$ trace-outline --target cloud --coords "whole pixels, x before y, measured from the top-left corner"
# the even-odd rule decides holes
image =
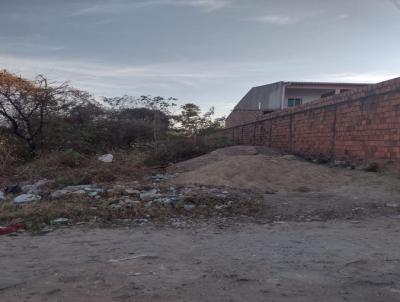
[[[40,73],[47,75],[50,79],[60,82],[71,80],[71,84],[79,88],[84,89],[99,95],[105,95],[127,93],[134,90],[141,94],[151,92],[158,89],[174,91],[179,91],[186,88],[200,89],[207,85],[213,85],[217,82],[229,79],[237,79],[251,75],[265,75],[266,69],[270,71],[281,67],[283,63],[270,62],[221,63],[217,64],[201,62],[191,62],[181,61],[142,65],[122,65],[91,62],[77,60],[45,59],[5,55],[0,54],[0,69],[8,69],[25,77],[32,77]]]
[[[257,22],[270,24],[273,25],[277,25],[282,26],[296,23],[300,20],[297,18],[296,18],[286,15],[264,15],[266,16],[261,16],[253,18],[252,20]]]
[[[0,35],[0,39],[2,42],[0,45],[0,52],[15,52],[16,50],[21,51],[25,51],[30,52],[33,50],[42,52],[51,53],[66,49],[64,45],[54,45],[50,44],[48,40],[43,36],[39,35],[25,36],[4,36]]]
[[[337,18],[337,19],[342,20],[349,19],[350,17],[350,15],[348,14],[340,14],[342,15],[338,15]]]
[[[310,81],[318,81],[339,82],[349,82],[372,83],[377,83],[392,79],[400,76],[400,74],[396,74],[387,72],[365,72],[363,73],[341,73],[322,75],[317,78],[309,78],[305,80]]]
[[[299,12],[295,14],[270,14],[259,16],[254,17],[250,19],[251,21],[261,23],[278,26],[285,26],[289,25],[296,24],[305,20],[317,17],[324,13],[324,11],[322,10],[315,10],[317,11]]]
[[[233,0],[134,0],[130,1],[124,0],[115,0],[113,1],[100,3],[80,9],[71,14],[72,17],[88,15],[109,14],[122,13],[127,11],[133,8],[140,8],[154,6],[196,7],[203,9],[206,11],[212,11],[220,9],[229,6]]]
[[[400,0],[389,0],[399,9],[400,9]]]

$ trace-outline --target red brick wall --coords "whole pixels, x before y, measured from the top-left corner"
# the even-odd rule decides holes
[[[235,108],[227,118],[225,122],[226,123],[226,127],[232,127],[252,122],[257,120],[261,117],[263,116],[262,111],[256,110],[237,110]]]
[[[224,135],[239,144],[265,145],[306,157],[343,161],[358,165],[378,164],[383,170],[400,172],[400,78],[322,99],[300,106],[262,116],[262,120],[255,121],[242,125],[231,127],[224,130]]]

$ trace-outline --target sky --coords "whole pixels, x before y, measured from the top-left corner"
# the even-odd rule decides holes
[[[44,74],[52,80],[59,82],[69,81],[73,86],[93,93],[96,97],[130,95],[134,96],[149,95],[179,98],[179,104],[194,102],[205,110],[215,105],[217,115],[227,115],[251,87],[278,81],[309,81],[376,82],[400,76],[400,0],[145,0],[0,0],[0,68],[31,78],[38,74]]]

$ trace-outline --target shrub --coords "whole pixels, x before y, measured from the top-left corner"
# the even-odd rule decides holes
[[[182,161],[190,159],[210,152],[216,149],[232,145],[232,141],[225,139],[199,139],[195,140],[188,138],[177,138],[166,142],[164,142],[149,152],[147,157],[145,160],[145,164],[152,166],[161,165],[165,165]]]

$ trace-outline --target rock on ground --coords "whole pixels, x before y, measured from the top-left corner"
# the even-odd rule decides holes
[[[41,197],[39,195],[31,194],[22,194],[14,198],[14,202],[18,204],[22,204],[32,202],[41,200]]]
[[[99,157],[98,156],[98,160],[106,163],[109,163],[113,162],[113,158],[114,158],[112,154],[106,154],[104,155],[103,155]]]

